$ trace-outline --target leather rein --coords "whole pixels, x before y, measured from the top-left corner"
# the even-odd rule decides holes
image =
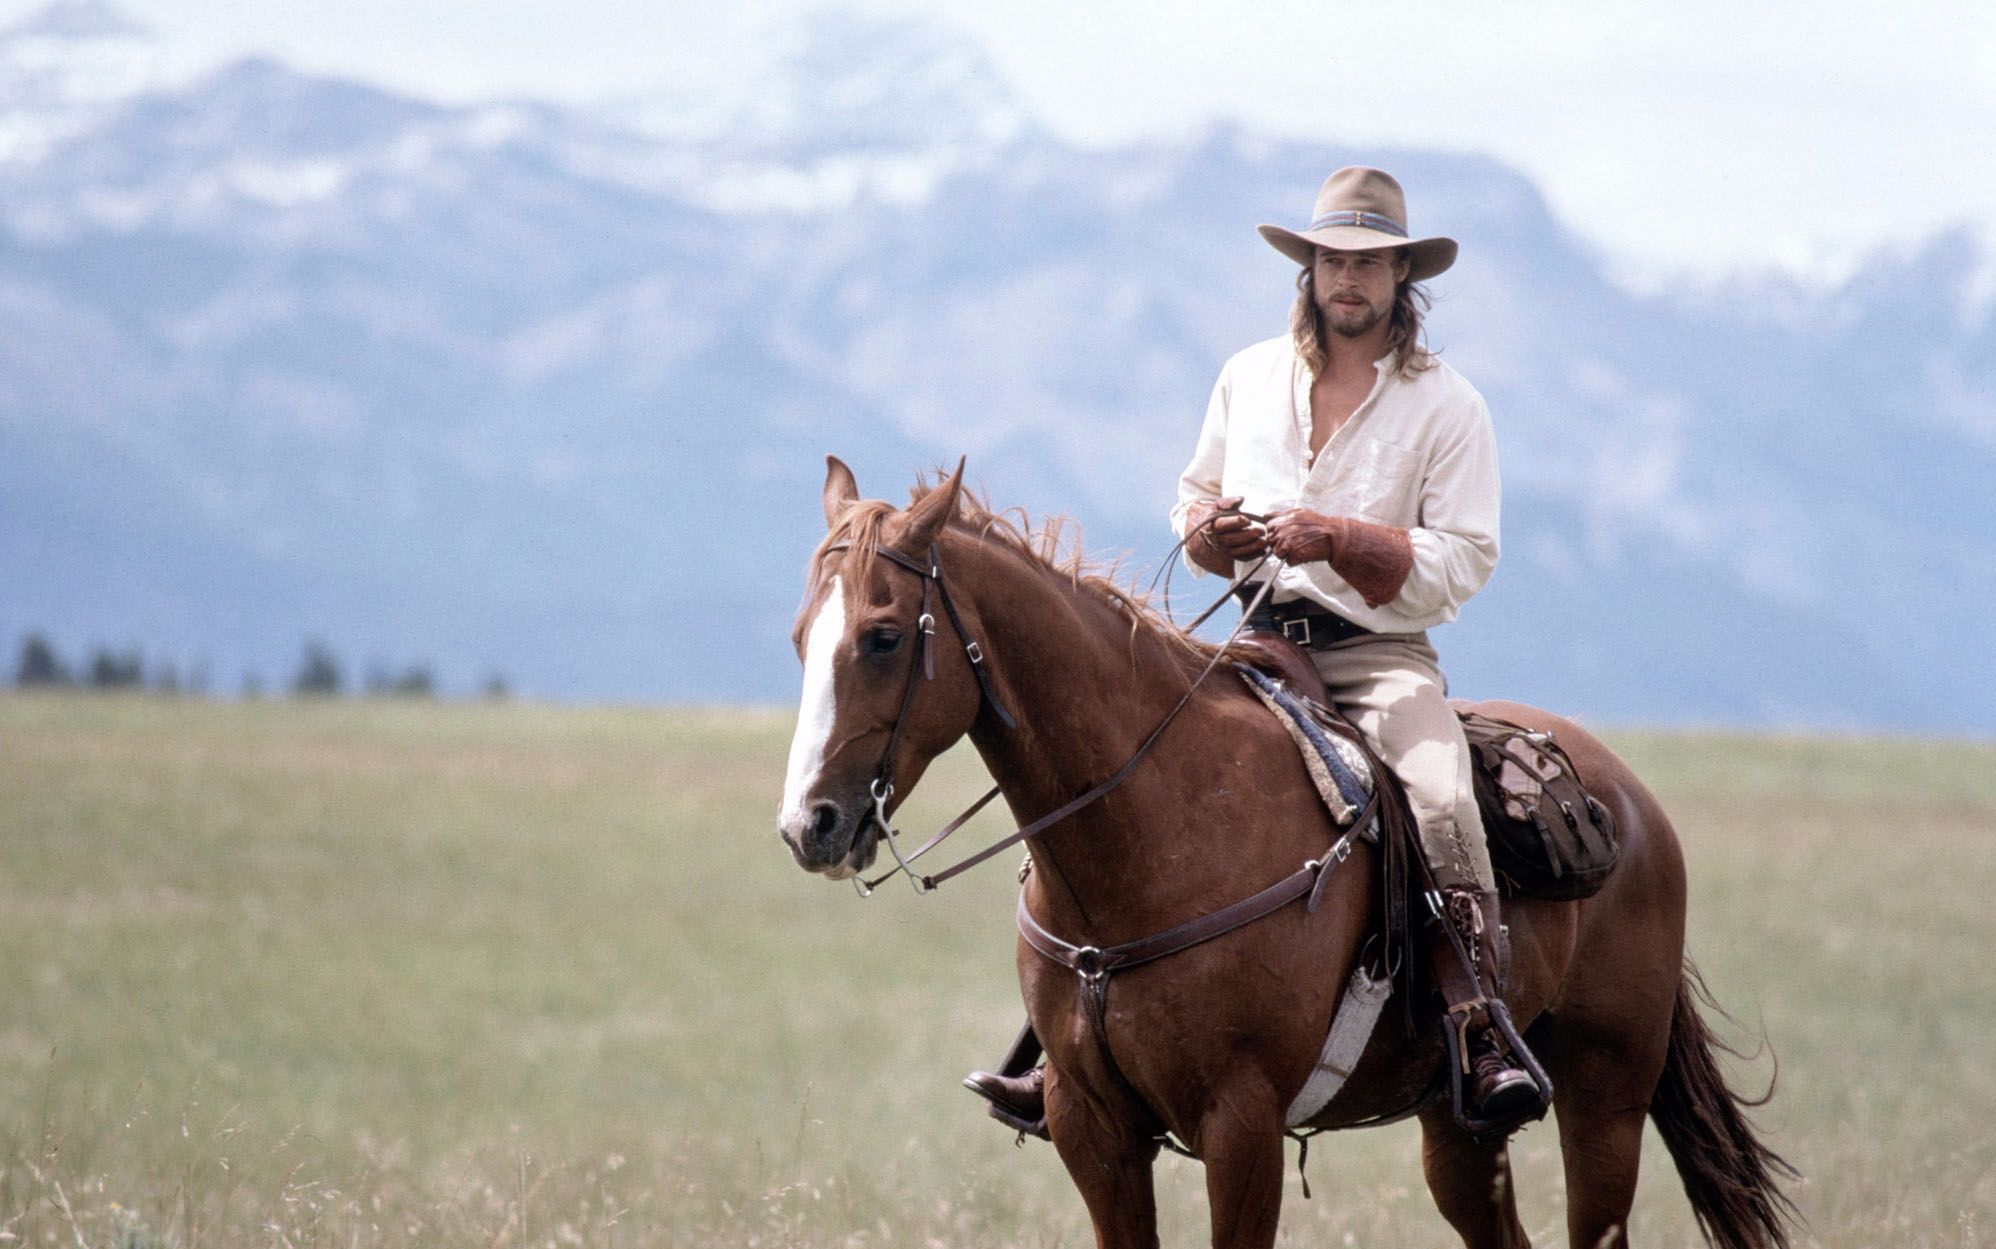
[[[922,598],[916,622],[916,650],[893,730],[868,790],[873,804],[865,819],[875,823],[897,866],[870,880],[854,876],[855,889],[864,897],[898,873],[907,876],[918,895],[934,891],[943,882],[1032,837],[1106,796],[1129,778],[1245,629],[1249,615],[1264,602],[1273,589],[1273,577],[1261,583],[1238,623],[1183,694],[1121,767],[1104,781],[962,861],[932,875],[916,873],[913,864],[961,828],[1001,793],[996,785],[909,854],[903,854],[886,809],[894,794],[893,767],[920,681],[933,680],[935,618],[930,609],[931,596],[940,598],[979,686],[981,700],[1007,729],[1016,728],[1016,721],[998,700],[985,667],[986,656],[977,641],[970,637],[944,578],[938,546],[931,544],[926,564],[887,546],[876,547],[875,553],[922,579]],[[1185,628],[1196,629],[1274,558],[1266,554]],[[1175,545],[1167,560],[1174,559],[1198,529]],[[850,549],[849,541],[827,545],[823,553]]]
[[[934,875],[918,875],[912,864],[963,826],[1001,792],[996,785],[911,853],[903,855],[886,809],[894,794],[893,765],[920,682],[934,679],[932,594],[940,598],[978,683],[982,701],[1008,730],[1017,726],[993,691],[981,646],[968,633],[945,582],[938,548],[931,544],[926,565],[890,547],[875,548],[891,562],[922,579],[922,600],[916,624],[917,647],[894,728],[870,789],[874,804],[866,818],[876,823],[897,865],[871,880],[853,877],[860,896],[870,896],[876,887],[898,873],[907,875],[918,894],[930,893],[942,883],[1054,825],[1107,795],[1127,780],[1182,711],[1273,590],[1274,578],[1263,581],[1239,621],[1183,694],[1121,767],[1095,786],[966,859]],[[1316,912],[1331,874],[1350,857],[1354,839],[1378,814],[1384,786],[1375,785],[1367,804],[1324,855],[1310,860],[1283,879],[1238,902],[1145,937],[1104,948],[1070,943],[1046,929],[1031,913],[1021,889],[1016,916],[1019,933],[1037,953],[1077,974],[1081,999],[1105,1066],[1139,1105],[1144,1102],[1115,1059],[1109,1040],[1107,1001],[1110,974],[1178,953],[1246,926],[1307,895],[1307,912]],[[1185,628],[1196,629],[1274,558],[1266,554]],[[1192,530],[1166,558],[1172,561],[1198,530]],[[1191,1152],[1164,1135],[1161,1143],[1189,1156]],[[826,547],[827,552],[851,547],[849,542]]]

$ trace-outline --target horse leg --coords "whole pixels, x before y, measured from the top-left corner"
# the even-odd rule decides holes
[[[1049,1131],[1056,1149],[1089,1210],[1099,1249],[1156,1249],[1158,1243],[1152,1167],[1158,1151],[1157,1143],[1100,1100],[1061,1081],[1058,1069],[1049,1065],[1046,1098]]]
[[[1557,1118],[1566,1189],[1568,1237],[1571,1249],[1627,1249],[1627,1221],[1636,1191],[1643,1131],[1649,1100],[1661,1063],[1661,1055],[1632,1054],[1623,1046],[1597,1045],[1576,1052],[1556,1047],[1548,1062],[1555,1085],[1554,1110]]]
[[[1243,1090],[1217,1098],[1201,1122],[1194,1148],[1205,1164],[1213,1246],[1217,1249],[1267,1249],[1274,1244],[1280,1213],[1284,1170],[1284,1141],[1281,1112],[1271,1090]]]
[[[1421,1115],[1424,1173],[1437,1207],[1469,1249],[1529,1249],[1529,1240],[1517,1216],[1515,1194],[1506,1145],[1479,1145],[1458,1127],[1447,1104],[1426,1109]]]
[[[1650,948],[1625,940],[1605,958],[1584,939],[1558,1009],[1543,1017],[1535,1030],[1545,1038],[1538,1052],[1554,1082],[1554,1102],[1565,1181],[1569,1245],[1575,1249],[1625,1249],[1629,1242],[1627,1223],[1636,1192],[1644,1123],[1667,1056],[1672,1006],[1680,977],[1681,939],[1673,939],[1666,921],[1621,920],[1623,930],[1652,934]]]

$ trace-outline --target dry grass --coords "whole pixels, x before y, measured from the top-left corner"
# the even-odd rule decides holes
[[[973,874],[940,899],[888,892],[870,902],[795,871],[770,831],[788,725],[784,714],[384,704],[218,704],[0,696],[0,1239],[36,1246],[1088,1245],[1087,1222],[1050,1149],[1016,1149],[954,1085],[964,1068],[993,1060],[1015,1024],[1007,872]],[[1810,1179],[1798,1194],[1819,1245],[1981,1245],[1996,1214],[1996,1078],[1982,1056],[1996,1029],[1986,952],[1996,947],[1996,750],[1984,746],[1623,734],[1615,738],[1676,814],[1692,862],[1694,951],[1723,1001],[1771,1035],[1782,1059],[1781,1092],[1760,1121]],[[1400,1127],[1317,1142],[1311,1202],[1291,1177],[1283,1244],[1413,1246],[1448,1243],[1420,1182],[1414,1130]],[[1643,1245],[1699,1244],[1667,1159],[1652,1148],[1634,1222]],[[1540,1243],[1561,1243],[1554,1136],[1540,1127],[1516,1149],[1527,1224]],[[1194,1164],[1160,1166],[1162,1233],[1170,1245],[1205,1242],[1202,1174]],[[959,758],[929,779],[907,823],[920,826],[978,787],[974,764]]]

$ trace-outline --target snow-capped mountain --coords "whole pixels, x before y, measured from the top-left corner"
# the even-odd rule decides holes
[[[1221,360],[1284,325],[1292,274],[1251,227],[1302,217],[1324,172],[1359,159],[1393,168],[1410,189],[1419,228],[1461,238],[1464,259],[1437,283],[1430,336],[1492,402],[1507,476],[1506,554],[1492,585],[1437,642],[1461,693],[1523,697],[1600,718],[1996,730],[1996,669],[1976,607],[1996,598],[1996,339],[1989,240],[1965,230],[1878,258],[1836,291],[1746,277],[1736,287],[1639,296],[1620,288],[1520,175],[1483,158],[1273,140],[1229,127],[1125,150],[1074,150],[1033,123],[972,44],[936,26],[829,16],[799,28],[762,77],[697,107],[639,100],[599,113],[517,102],[454,108],[248,60],[184,85],[6,94],[0,132],[53,135],[0,157],[0,576],[0,644],[36,627],[63,641],[145,645],[231,680],[247,667],[278,679],[310,635],[362,659],[423,655],[461,684],[499,668],[526,692],[572,697],[787,699],[797,677],[785,638],[802,559],[815,539],[823,452],[848,457],[869,493],[900,495],[918,469],[965,454],[994,501],[1082,519],[1091,549],[1155,560],[1168,543],[1161,519]],[[113,11],[76,0],[0,39],[0,82],[134,38]]]
[[[116,104],[160,80],[160,57],[152,34],[103,0],[60,0],[24,22],[0,33],[0,166],[38,161],[66,140],[90,129]]]
[[[819,10],[777,31],[762,56],[761,71],[728,81],[670,85],[652,95],[611,106],[605,116],[655,141],[593,154],[579,145],[574,155],[601,160],[593,167],[725,212],[806,212],[842,210],[863,199],[908,203],[924,201],[947,177],[988,167],[1038,130],[983,51],[947,26]]]

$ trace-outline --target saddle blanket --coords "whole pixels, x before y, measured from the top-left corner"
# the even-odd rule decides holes
[[[1282,724],[1295,743],[1321,797],[1339,828],[1348,827],[1364,808],[1373,790],[1374,779],[1370,762],[1359,746],[1343,735],[1325,726],[1317,717],[1312,704],[1294,695],[1285,684],[1247,665],[1235,665],[1242,678]],[[1376,842],[1379,832],[1376,816],[1370,826],[1359,833]]]

